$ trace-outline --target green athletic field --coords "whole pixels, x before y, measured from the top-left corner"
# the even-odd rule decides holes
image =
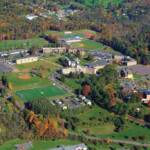
[[[70,38],[81,37],[79,38],[87,37],[85,34],[79,33],[75,33],[77,34],[65,34],[57,35],[58,37],[62,39],[66,38]]]
[[[76,43],[72,43],[71,46],[81,48],[93,50],[97,50],[102,48],[103,46],[103,44],[98,42],[92,41],[83,41]]]
[[[45,97],[49,98],[47,97],[61,96],[66,94],[66,92],[62,90],[58,87],[55,85],[49,85],[51,86],[47,86],[36,88],[24,90],[19,91],[15,92],[18,96],[20,96],[23,100],[27,101],[40,97]]]

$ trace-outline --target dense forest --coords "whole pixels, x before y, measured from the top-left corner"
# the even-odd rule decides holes
[[[34,37],[39,36],[46,30],[55,30],[59,31],[72,30],[91,29],[96,31],[97,35],[96,39],[101,42],[105,44],[110,46],[116,50],[124,54],[129,55],[137,59],[138,63],[146,64],[150,64],[149,54],[150,48],[150,11],[149,7],[150,7],[149,1],[145,0],[138,1],[136,0],[125,0],[121,2],[120,1],[109,3],[99,3],[95,0],[89,2],[85,0],[76,0],[72,1],[64,0],[59,1],[57,0],[30,0],[32,1],[26,0],[27,1],[19,0],[4,0],[0,4],[0,12],[1,10],[0,19],[0,41],[5,40],[9,40],[26,39]],[[50,16],[45,18],[45,17],[40,16],[40,13],[44,12],[44,10],[56,11],[60,10],[65,7],[66,8],[76,9],[80,10],[79,12],[68,16],[68,20],[66,21],[52,19]],[[24,17],[28,14],[35,14],[39,16],[37,19],[31,21]]]

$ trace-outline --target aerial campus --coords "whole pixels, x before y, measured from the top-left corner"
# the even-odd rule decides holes
[[[150,150],[150,0],[25,0],[1,0],[0,3],[0,150]]]

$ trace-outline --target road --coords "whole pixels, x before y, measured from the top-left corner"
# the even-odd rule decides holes
[[[131,116],[127,115],[128,118],[135,121],[135,122],[142,123],[142,124],[150,126],[150,123],[148,123],[138,119]]]
[[[73,96],[76,96],[75,92],[70,89],[57,81],[56,78],[57,77],[56,72],[52,74],[49,76],[50,79],[55,82],[55,84],[65,90],[67,93],[71,92]]]
[[[150,144],[143,143],[133,142],[135,141],[130,141],[118,140],[114,140],[110,139],[110,142],[115,143],[121,143],[125,144],[134,145],[143,146],[150,147]],[[104,139],[93,137],[81,135],[71,132],[67,131],[67,133],[71,135],[75,135],[76,137],[76,135],[80,137],[84,137],[90,140],[95,140],[103,142],[105,142],[105,139]],[[59,130],[61,130],[60,128]]]

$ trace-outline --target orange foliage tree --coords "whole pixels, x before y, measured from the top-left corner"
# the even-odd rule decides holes
[[[9,82],[8,87],[11,91],[12,89],[12,84],[10,83]]]
[[[90,85],[85,85],[85,87],[82,92],[85,97],[87,97],[90,91]]]
[[[108,138],[105,140],[108,145],[110,142],[110,138]]]

